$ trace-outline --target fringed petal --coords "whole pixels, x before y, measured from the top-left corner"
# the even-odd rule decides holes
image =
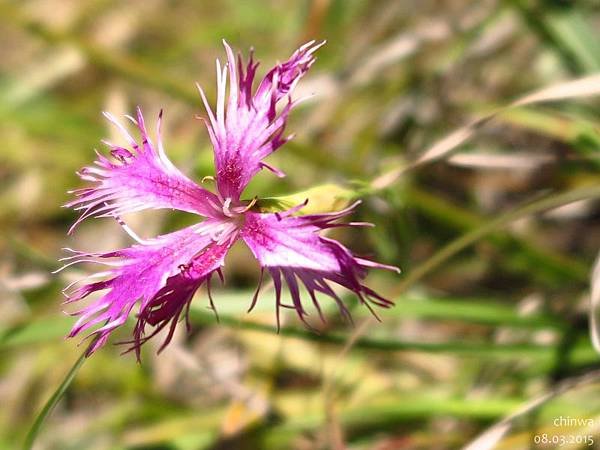
[[[335,222],[352,211],[354,206],[336,213],[299,216],[293,216],[289,213],[269,214],[247,213],[244,227],[241,232],[241,236],[251,250],[263,269],[267,269],[273,278],[276,298],[277,324],[279,328],[279,315],[280,307],[287,307],[295,310],[302,321],[306,324],[306,311],[303,305],[298,284],[303,284],[321,318],[324,319],[315,294],[319,293],[334,299],[344,317],[351,321],[349,311],[328,282],[333,282],[353,292],[366,307],[375,315],[371,305],[387,308],[394,304],[362,283],[369,268],[377,268],[398,271],[396,267],[381,264],[356,257],[345,247],[337,241],[319,235],[318,232],[324,229],[343,225]],[[292,305],[281,304],[282,279],[287,284],[292,300]],[[350,223],[345,226],[363,225]],[[257,301],[254,297],[253,304]]]
[[[114,217],[127,213],[153,208],[170,208],[194,213],[207,217],[220,217],[220,209],[218,197],[209,191],[197,185],[177,169],[166,156],[161,139],[162,110],[159,116],[157,128],[157,147],[152,143],[147,132],[141,110],[137,108],[137,119],[129,118],[139,128],[141,143],[137,142],[122,125],[109,113],[104,114],[123,134],[129,143],[130,149],[123,148],[106,142],[111,150],[112,159],[99,154],[94,166],[84,167],[78,173],[83,180],[91,182],[92,186],[72,191],[77,198],[65,205],[83,213],[71,228],[70,232],[84,219],[90,217]]]
[[[105,291],[97,301],[72,314],[80,316],[68,337],[73,337],[101,323],[91,334],[97,338],[87,351],[88,356],[105,344],[112,331],[124,323],[138,301],[140,302],[138,320],[131,343],[139,358],[140,346],[159,331],[170,324],[169,333],[163,346],[169,342],[181,313],[190,302],[194,293],[216,271],[223,265],[224,256],[237,237],[237,231],[227,223],[209,218],[204,222],[127,248],[105,253],[88,253],[72,251],[74,255],[65,259],[69,261],[65,266],[82,262],[93,262],[107,266],[107,270],[91,277],[105,279],[76,287],[77,283],[70,285],[65,292],[67,303],[76,302],[95,292]],[[156,328],[149,336],[145,334],[146,325]]]
[[[279,176],[283,175],[279,170],[262,163],[263,159],[280,147],[292,137],[283,135],[288,115],[298,101],[292,101],[290,96],[297,82],[308,70],[315,60],[314,53],[323,43],[316,44],[312,40],[298,49],[286,62],[278,64],[268,72],[253,94],[252,89],[258,63],[254,63],[252,53],[245,68],[240,55],[237,60],[228,44],[224,43],[227,55],[227,65],[223,68],[217,60],[217,104],[215,112],[211,109],[201,88],[199,88],[208,116],[206,123],[214,148],[217,184],[219,192],[224,199],[229,198],[236,202],[251,179],[261,168],[266,167],[273,171]],[[277,104],[286,96],[287,102],[278,113]],[[227,76],[230,79],[229,96],[226,100]]]

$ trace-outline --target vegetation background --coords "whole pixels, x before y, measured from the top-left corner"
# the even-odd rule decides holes
[[[450,449],[463,447],[495,423],[497,433],[471,448],[526,449],[565,437],[563,448],[589,448],[589,435],[600,441],[600,384],[595,381],[600,362],[587,333],[590,272],[599,247],[600,101],[589,98],[509,109],[479,128],[475,136],[450,157],[400,173],[395,171],[453,130],[535,89],[600,71],[600,4],[595,0],[443,0],[375,0],[229,1],[1,0],[0,5],[0,237],[0,448],[19,448],[41,408],[64,379],[84,348],[63,339],[75,319],[62,314],[60,289],[78,273],[52,274],[65,246],[99,251],[129,244],[127,236],[111,220],[89,220],[72,238],[65,235],[75,213],[59,207],[68,200],[67,190],[82,186],[74,171],[91,162],[102,138],[118,139],[99,112],[130,113],[140,104],[149,121],[164,107],[166,149],[175,163],[196,180],[213,173],[211,148],[203,125],[193,117],[204,113],[193,83],[198,80],[214,100],[214,58],[223,58],[222,37],[244,53],[253,45],[264,70],[310,39],[328,39],[297,95],[314,92],[316,96],[293,113],[289,126],[298,136],[270,159],[289,175],[283,180],[261,173],[248,189],[249,197],[285,195],[321,186],[309,192],[313,209],[341,208],[349,195],[364,198],[354,219],[373,222],[377,228],[338,232],[336,237],[356,251],[401,267],[404,274],[373,273],[368,282],[396,301],[396,308],[381,312],[382,324],[369,319],[368,311],[348,297],[357,326],[344,323],[330,304],[319,335],[306,331],[291,314],[279,335],[275,334],[273,292],[264,292],[255,312],[246,314],[259,271],[247,249],[237,246],[226,262],[227,284],[214,292],[222,322],[217,325],[201,291],[192,305],[193,332],[187,336],[181,326],[173,344],[156,357],[156,342],[145,346],[142,363],[111,344],[83,363],[69,388],[36,437],[37,449]],[[173,230],[191,222],[188,216],[167,211],[133,216],[127,220],[142,237]],[[554,424],[560,418],[593,419],[583,425]],[[131,325],[119,331],[112,342],[128,338]]]

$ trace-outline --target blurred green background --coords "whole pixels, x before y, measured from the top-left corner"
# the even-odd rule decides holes
[[[368,284],[396,301],[396,308],[382,312],[379,325],[348,296],[357,327],[342,322],[335,308],[327,307],[328,323],[316,334],[306,331],[291,314],[279,335],[275,334],[273,292],[264,292],[254,313],[245,314],[258,279],[258,266],[244,246],[235,247],[226,262],[226,284],[213,293],[222,319],[217,325],[202,291],[193,302],[191,335],[180,326],[173,344],[156,357],[158,339],[144,347],[142,365],[110,344],[87,360],[37,438],[35,449],[454,449],[470,443],[481,432],[546,393],[557,394],[543,405],[509,422],[512,426],[494,448],[535,449],[542,435],[574,438],[559,448],[590,448],[584,436],[600,437],[600,386],[592,375],[582,384],[575,378],[600,368],[600,360],[590,345],[587,324],[590,272],[600,245],[600,207],[590,198],[545,213],[511,215],[521,205],[545,195],[559,205],[561,192],[600,185],[600,102],[591,98],[509,110],[487,125],[453,157],[409,171],[383,189],[366,191],[359,188],[413,159],[435,141],[474,118],[540,87],[600,71],[600,4],[596,1],[405,0],[201,1],[168,0],[118,1],[41,0],[37,1],[0,1],[0,189],[0,448],[19,448],[36,415],[84,349],[63,338],[75,320],[62,314],[60,289],[90,266],[52,276],[63,246],[100,251],[131,244],[126,235],[109,219],[88,220],[71,238],[65,235],[76,214],[63,208],[69,189],[83,186],[74,171],[91,162],[102,138],[119,141],[99,112],[132,113],[139,104],[152,124],[160,108],[165,110],[164,139],[168,155],[185,173],[197,179],[213,174],[211,149],[205,129],[195,116],[204,112],[194,86],[197,80],[214,100],[214,59],[224,57],[221,38],[243,52],[254,46],[263,72],[308,39],[328,39],[310,73],[303,79],[296,95],[316,94],[293,113],[288,128],[298,136],[268,160],[288,174],[283,180],[262,172],[247,189],[248,197],[286,195],[327,183],[331,185],[310,194],[317,207],[343,207],[339,188],[363,191],[363,202],[353,219],[374,222],[374,229],[345,230],[334,235],[355,251],[401,267],[404,274],[372,273]],[[174,230],[194,220],[187,215],[161,211],[126,218],[141,237]],[[435,261],[437,251],[466,237],[472,245]],[[559,417],[594,419],[591,426],[553,425]],[[113,336],[112,343],[129,338],[130,323]],[[498,227],[485,228],[500,216]]]

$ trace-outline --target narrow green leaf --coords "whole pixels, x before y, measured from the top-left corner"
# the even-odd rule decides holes
[[[362,338],[357,340],[355,347],[363,350],[392,351],[418,351],[430,353],[451,353],[463,355],[477,355],[481,357],[523,357],[544,359],[553,357],[555,351],[555,347],[528,343],[503,344],[492,342],[451,341],[439,342],[427,342],[393,339],[387,338]],[[323,334],[318,334],[309,330],[293,326],[286,326],[279,331],[279,335],[303,339],[309,341],[342,346],[348,342],[348,333],[330,332]],[[225,325],[253,331],[272,334],[277,332],[273,325],[241,320],[231,316],[219,315],[220,323]],[[194,323],[210,325],[215,323],[214,315],[203,310],[192,308],[189,315]]]
[[[46,342],[59,339],[67,334],[70,327],[73,323],[73,318],[64,316],[51,316],[20,324],[2,331],[0,334],[0,349],[14,346],[31,344],[39,342]]]

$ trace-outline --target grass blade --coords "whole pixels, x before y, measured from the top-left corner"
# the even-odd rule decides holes
[[[448,155],[459,146],[471,138],[480,128],[503,112],[513,108],[539,103],[600,95],[600,74],[597,73],[589,76],[552,85],[533,92],[518,99],[506,106],[474,120],[437,141],[425,151],[413,162],[406,166],[394,169],[376,178],[371,185],[372,189],[377,190],[385,189],[397,181],[399,177],[407,171],[428,163],[438,160]]]
[[[430,258],[407,275],[397,289],[396,295],[403,292],[441,264],[467,247],[489,234],[521,218],[581,200],[600,197],[600,186],[594,186],[576,189],[559,194],[549,196],[510,211],[471,231],[451,242],[436,253]]]

